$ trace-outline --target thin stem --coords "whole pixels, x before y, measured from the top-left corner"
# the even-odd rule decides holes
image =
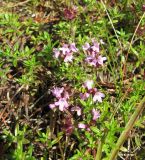
[[[138,24],[137,25],[137,26],[132,37],[128,50],[127,54],[125,58],[126,63],[127,62],[129,52],[133,43],[134,38],[139,27],[145,15],[145,12],[144,12]],[[124,65],[123,69],[124,73],[124,77],[126,74],[126,64],[125,62]]]
[[[107,15],[109,19],[113,29],[116,37],[120,46],[120,47],[122,51],[122,47],[123,48],[118,36],[116,30],[114,26],[111,18],[109,14],[105,5],[103,1],[101,0],[101,2],[104,8]]]
[[[124,94],[121,98],[120,101],[119,101],[117,106],[115,106],[115,108],[110,118],[110,120],[111,122],[113,118],[117,112],[121,105],[121,104],[123,101],[127,96],[128,92],[130,88],[130,85],[126,90]]]
[[[129,46],[128,53],[129,53],[130,50],[133,43],[134,38],[139,27],[145,15],[145,12],[144,12],[135,30],[133,35]],[[128,55],[129,54],[127,54],[127,55]]]
[[[64,151],[64,156],[66,160],[66,154],[69,154],[67,153],[67,149],[69,142],[69,136],[66,136],[65,146]]]
[[[119,151],[120,147],[121,147],[129,135],[129,133],[132,129],[135,124],[135,121],[136,123],[138,117],[141,113],[144,108],[145,104],[145,96],[140,103],[136,108],[136,109],[130,119],[126,125],[125,129],[124,130],[120,136],[116,145],[112,151],[110,157],[110,159],[108,160],[115,160]]]

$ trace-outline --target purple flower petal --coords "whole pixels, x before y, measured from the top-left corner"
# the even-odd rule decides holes
[[[71,43],[70,46],[70,50],[73,52],[77,52],[78,50],[75,45],[75,43]]]
[[[60,51],[62,51],[62,54],[65,55],[70,52],[70,49],[68,48],[68,44],[64,44],[63,47],[60,48]]]
[[[89,93],[82,93],[81,92],[80,97],[82,100],[86,100],[90,95]]]
[[[95,58],[96,60],[96,56],[98,55],[98,52],[94,51],[93,49],[90,53],[91,57],[94,59]]]
[[[82,47],[84,51],[88,50],[90,48],[90,44],[86,42]]]
[[[93,46],[91,47],[93,51],[97,52],[97,54],[100,50],[99,47],[99,43],[93,38],[92,40]]]
[[[100,51],[99,46],[99,44],[97,43],[95,44],[91,47],[93,51],[97,52],[98,53]]]
[[[93,59],[93,57],[91,56],[89,56],[85,59],[87,63],[90,63]]]
[[[96,68],[97,64],[97,59],[93,56],[89,56],[86,58],[86,62],[91,66],[95,66]]]
[[[97,61],[97,62],[99,65],[103,65],[103,63],[107,58],[106,57],[98,56]]]
[[[62,93],[63,93],[64,89],[62,86],[62,88],[56,87],[52,90],[51,89],[52,94],[57,98],[60,98]]]
[[[93,119],[95,122],[100,116],[100,112],[95,109],[92,109]]]
[[[85,124],[81,123],[79,123],[78,126],[78,128],[83,129],[85,129],[87,126]]]
[[[68,55],[67,53],[64,59],[64,62],[72,62],[73,57],[72,53],[68,53]]]
[[[54,105],[59,106],[59,110],[62,111],[63,111],[68,108],[69,105],[65,98],[60,98],[57,102],[54,103],[56,104]]]
[[[106,97],[105,96],[104,94],[100,92],[96,92],[94,96],[93,95],[93,100],[94,102],[99,101],[97,102],[102,102],[102,98]]]

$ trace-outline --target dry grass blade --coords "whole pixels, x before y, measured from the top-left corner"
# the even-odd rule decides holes
[[[115,160],[119,151],[120,148],[128,137],[129,135],[129,133],[132,129],[135,124],[135,121],[136,123],[138,117],[141,113],[145,106],[145,97],[144,97],[138,106],[137,106],[135,111],[131,117],[129,121],[126,125],[125,129],[124,130],[120,136],[116,145],[116,146],[112,151],[110,156],[110,160]]]

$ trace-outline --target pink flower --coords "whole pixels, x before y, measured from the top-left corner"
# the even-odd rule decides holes
[[[96,67],[99,65],[103,66],[103,64],[106,59],[106,57],[98,56],[97,58],[94,56],[89,56],[86,58],[86,62],[90,65]]]
[[[72,111],[76,111],[78,116],[82,115],[81,114],[81,108],[77,106],[76,107],[72,107],[71,110]]]
[[[81,123],[79,123],[78,126],[78,128],[83,129],[85,129],[87,126],[85,124]]]
[[[65,98],[60,98],[56,103],[55,101],[55,106],[59,106],[59,110],[62,111],[63,111],[68,108],[69,105]]]
[[[78,50],[75,45],[75,43],[70,43],[72,44],[63,44],[63,46],[59,48],[54,48],[53,50],[55,59],[56,58],[61,57],[61,59],[65,60],[63,61],[67,63],[68,62],[72,62],[73,58],[73,54],[74,52],[78,52]]]
[[[85,51],[88,50],[90,48],[90,44],[86,42],[82,47],[84,51],[85,49]]]
[[[90,95],[89,93],[82,93],[81,92],[80,97],[82,100],[86,100]]]
[[[73,56],[71,52],[70,52],[68,53],[67,53],[64,59],[64,62],[72,62]]]
[[[94,51],[95,50],[91,50],[89,55],[93,58],[91,59],[96,59],[97,55],[98,57],[98,52]]]
[[[100,50],[99,47],[99,43],[95,41],[93,42],[93,46],[91,47],[93,51],[97,52],[97,54]]]
[[[70,49],[68,48],[68,44],[64,44],[63,47],[60,48],[60,51],[62,51],[62,54],[65,55],[70,52]]]
[[[77,52],[78,50],[75,45],[75,43],[71,43],[70,46],[70,50],[73,52]]]
[[[59,87],[55,87],[52,91],[51,89],[52,94],[57,98],[60,98],[62,93],[63,93],[64,89],[64,87],[60,88]]]
[[[93,88],[93,84],[94,84],[93,80],[86,80],[84,84],[84,88],[85,87],[89,90]]]
[[[95,122],[100,116],[99,110],[98,112],[96,109],[92,109],[93,119]]]
[[[91,66],[92,66],[96,67],[97,65],[96,66],[97,62],[97,59],[93,56],[89,56],[86,58],[86,62]]]
[[[97,62],[99,65],[103,65],[103,63],[107,58],[106,57],[98,56],[97,61]]]
[[[59,57],[60,53],[59,49],[55,48],[53,49],[54,55],[54,57],[57,58]]]
[[[104,98],[106,96],[102,93],[97,91],[94,95],[93,97],[93,101],[96,102],[96,101],[101,102],[102,102],[102,98]]]

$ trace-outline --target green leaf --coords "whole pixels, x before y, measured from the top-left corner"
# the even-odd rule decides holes
[[[100,130],[96,127],[92,127],[94,126],[90,127],[93,132],[98,136],[101,137],[102,135]]]

